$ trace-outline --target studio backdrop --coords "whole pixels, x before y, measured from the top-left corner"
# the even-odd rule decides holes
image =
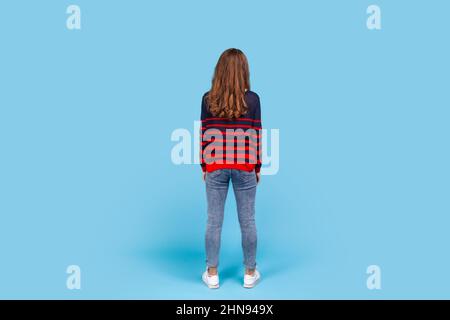
[[[91,299],[95,298],[182,299],[335,299],[450,298],[449,215],[450,173],[449,22],[450,2],[442,0],[258,1],[171,0],[167,1],[99,1],[77,0],[19,1],[3,0],[0,7],[0,298],[22,298]],[[256,219],[258,234],[257,265],[263,277],[257,288],[245,291],[240,284],[243,270],[239,225],[232,191],[227,198],[221,248],[221,289],[212,291],[202,284],[201,275],[205,267],[204,233],[206,225],[206,195],[197,153],[201,98],[210,88],[214,67],[221,52],[231,47],[242,49],[250,64],[251,88],[260,95],[265,150],[261,180],[257,188]]]

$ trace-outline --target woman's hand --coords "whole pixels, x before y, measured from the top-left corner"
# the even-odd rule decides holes
[[[257,172],[256,175],[257,183],[261,182],[260,181],[260,172]]]
[[[206,177],[206,171],[204,172],[202,172],[203,181],[205,181]]]

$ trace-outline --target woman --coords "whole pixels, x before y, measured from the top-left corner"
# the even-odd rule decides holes
[[[250,90],[249,69],[246,57],[240,49],[227,49],[220,57],[216,66],[210,91],[203,96],[202,101],[201,120],[202,124],[201,141],[201,165],[206,186],[208,219],[205,241],[206,245],[207,267],[201,278],[209,288],[219,288],[218,261],[222,226],[224,214],[224,207],[230,180],[231,180],[237,204],[238,215],[241,231],[245,270],[243,285],[247,288],[253,288],[261,277],[256,267],[256,254],[257,240],[255,220],[255,204],[256,186],[260,179],[261,157],[260,137],[261,131],[261,120],[260,103],[258,95]]]

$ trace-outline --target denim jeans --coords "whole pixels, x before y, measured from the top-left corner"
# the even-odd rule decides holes
[[[255,219],[255,200],[257,180],[255,171],[248,172],[242,170],[228,169],[220,169],[206,174],[207,211],[208,215],[205,241],[206,245],[207,267],[217,267],[218,265],[222,227],[224,215],[224,207],[230,180],[232,181],[233,188],[237,205],[238,216],[241,232],[241,237],[244,260],[244,264],[246,268],[253,269],[256,267],[256,257],[257,237]]]

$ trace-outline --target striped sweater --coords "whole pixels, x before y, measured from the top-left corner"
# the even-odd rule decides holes
[[[209,111],[205,98],[207,94],[206,92],[202,98],[201,117],[201,149],[200,162],[203,171],[211,172],[220,169],[234,169],[259,172],[261,167],[261,116],[259,95],[251,91],[246,91],[245,100],[248,107],[247,113],[236,119],[230,119],[214,117]]]

